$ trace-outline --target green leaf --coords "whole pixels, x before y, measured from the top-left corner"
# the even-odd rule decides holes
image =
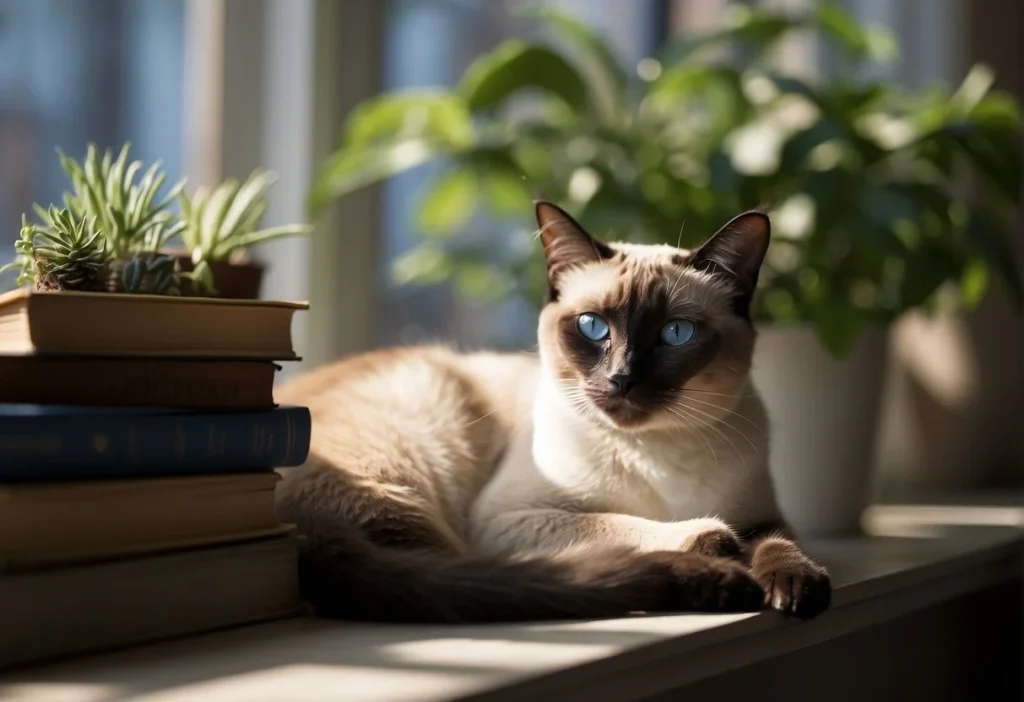
[[[389,143],[409,139],[426,139],[455,146],[470,144],[474,138],[474,131],[470,114],[460,97],[447,91],[413,89],[378,96],[363,102],[350,113],[342,129],[341,144],[343,148],[382,143]]]
[[[240,234],[222,241],[214,249],[210,260],[227,260],[233,251],[243,249],[277,239],[310,234],[314,228],[310,225],[303,225],[293,224],[266,228],[261,230]]]
[[[334,153],[325,161],[316,177],[307,205],[311,214],[315,216],[333,199],[357,190],[428,162],[440,156],[452,153],[450,146],[422,139],[409,139],[381,147],[358,149],[343,149]]]
[[[890,226],[899,221],[913,221],[918,218],[923,207],[921,201],[900,188],[887,185],[867,185],[860,190],[859,209],[859,214],[870,221],[885,226]]]
[[[645,103],[651,110],[666,112],[666,119],[678,119],[679,111],[683,109],[687,112],[706,111],[708,130],[704,137],[714,144],[744,123],[753,114],[752,106],[743,89],[741,76],[737,70],[729,66],[707,66],[681,65],[665,71],[659,78],[650,85]]]
[[[524,179],[517,173],[507,170],[492,169],[484,172],[481,184],[482,194],[490,212],[498,216],[516,216],[531,212],[532,197]]]
[[[587,24],[565,13],[550,7],[541,6],[527,9],[526,14],[540,20],[572,45],[578,46],[598,69],[602,82],[606,84],[613,100],[621,102],[626,91],[630,78],[623,66],[623,62],[614,50],[607,39],[599,35]]]
[[[733,26],[696,36],[687,36],[669,42],[658,54],[658,58],[664,66],[673,66],[697,57],[699,52],[731,45],[737,45],[752,51],[755,59],[765,52],[790,31],[806,24],[803,18],[759,11],[744,6],[740,11]]]
[[[1024,309],[1024,289],[1022,285],[1019,259],[1006,233],[1006,227],[990,212],[980,208],[972,208],[967,225],[967,233],[977,250],[988,262],[991,267],[999,274],[1011,303],[1018,312]]]
[[[580,74],[562,55],[547,47],[529,44],[519,39],[510,39],[491,52],[480,57],[473,62],[462,76],[457,90],[471,111],[476,111],[497,108],[513,95],[523,90],[534,89],[545,92],[564,101],[570,107],[579,112],[586,112],[590,106],[590,95],[585,82]]]
[[[198,292],[210,294],[216,294],[216,290],[214,286],[214,279],[212,269],[206,260],[201,260],[196,263],[192,272],[184,276],[192,281],[194,287]]]
[[[962,265],[958,258],[938,241],[927,241],[904,260],[905,270],[902,291],[903,296],[902,305],[906,308],[918,307],[924,304],[943,283],[956,281],[962,275]]]
[[[824,0],[819,0],[815,13],[816,24],[822,31],[834,40],[852,57],[856,59],[873,58],[878,59],[891,58],[895,51],[896,41],[891,32],[878,28],[867,28],[841,9],[837,4]]]
[[[960,282],[961,300],[967,309],[973,309],[981,302],[988,287],[989,282],[988,267],[982,259],[975,259],[968,262],[964,267]]]
[[[827,114],[831,113],[831,106],[823,93],[804,80],[789,75],[770,74],[769,77],[781,93],[801,96],[815,104]]]
[[[199,223],[201,236],[200,245],[203,251],[211,255],[218,242],[218,234],[232,202],[240,186],[236,180],[229,178],[218,185],[214,190],[208,202],[201,221]]]
[[[976,122],[984,128],[1000,128],[1008,130],[1019,130],[1021,125],[1021,117],[1020,106],[1012,94],[1002,91],[993,91],[982,97],[969,111],[968,117]]]
[[[835,139],[841,139],[848,136],[848,132],[841,123],[825,118],[814,123],[808,127],[791,135],[782,148],[779,170],[783,172],[788,172],[805,166],[807,157],[813,149],[820,145]]]
[[[979,125],[966,121],[946,125],[937,132],[951,139],[980,172],[1011,202],[1019,201],[1022,182],[1022,162],[1020,152],[1020,134],[1017,130],[991,129],[982,129]]]
[[[266,193],[274,183],[276,179],[275,174],[261,169],[256,169],[238,190],[234,197],[217,233],[219,239],[224,240],[239,232],[244,233],[248,226],[257,226],[258,222],[253,222],[248,215],[261,200],[265,200]]]
[[[352,112],[343,130],[341,147],[322,164],[314,182],[307,205],[312,216],[318,214],[331,200],[420,165],[442,155],[454,154],[470,147],[476,139],[472,118],[460,99],[448,93],[413,91],[377,97],[362,104]]]
[[[392,266],[392,278],[397,285],[418,284],[430,284],[442,282],[450,276],[452,271],[452,262],[449,254],[436,245],[425,244],[414,248],[396,258]]]
[[[467,299],[485,303],[493,303],[506,297],[513,286],[507,274],[484,262],[467,260],[460,263],[455,272],[454,281],[460,293]]]
[[[145,271],[144,262],[139,258],[133,258],[125,263],[122,272],[121,281],[124,291],[131,293],[135,293],[139,291]]]
[[[825,296],[814,303],[810,311],[811,320],[821,341],[832,354],[838,357],[845,357],[858,338],[865,325],[865,316],[863,312],[841,299],[831,296]]]
[[[427,234],[450,233],[464,226],[474,210],[478,193],[477,176],[473,171],[465,168],[455,168],[445,173],[434,181],[421,201],[417,214],[417,226]]]

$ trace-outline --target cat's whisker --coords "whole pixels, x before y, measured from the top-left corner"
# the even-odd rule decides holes
[[[753,393],[737,394],[712,391],[694,388],[683,387],[681,392],[688,393],[699,393],[714,396],[733,398],[740,399],[753,396]]]
[[[740,458],[744,465],[745,470],[749,471],[744,454],[738,448],[732,440],[727,435],[720,426],[721,422],[703,420],[698,416],[696,420],[721,440],[728,444],[735,454]],[[690,412],[694,412],[714,420],[714,416],[693,407],[682,405],[681,407]]]
[[[727,423],[723,423],[731,429],[748,443],[757,456],[759,460],[763,462],[763,459],[757,447],[752,440],[736,427]],[[742,454],[731,440],[730,440],[718,429],[719,434],[729,443],[744,462],[746,467],[746,461]],[[696,407],[687,406],[687,409],[709,418],[714,419],[716,418],[709,413]]]
[[[712,443],[700,429],[698,425],[699,423],[696,418],[680,412],[677,409],[669,408],[669,411],[676,415],[680,419],[687,422],[688,427],[697,433],[703,440],[708,447],[715,460],[716,466],[720,465],[719,459]]]
[[[682,398],[690,402],[695,402],[705,406],[719,410],[731,416],[734,416],[744,421],[752,427],[762,436],[764,436],[764,431],[759,425],[744,415],[740,413],[713,403],[704,401],[691,397],[687,397],[684,392]]]

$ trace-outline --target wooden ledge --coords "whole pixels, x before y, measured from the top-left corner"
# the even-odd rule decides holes
[[[459,626],[377,626],[298,619],[244,628],[0,675],[0,701],[43,700],[58,702],[211,702],[312,700],[329,701],[381,700],[410,702],[460,699],[487,700],[634,700],[647,698],[873,627],[871,626],[1024,577],[1024,531],[1014,527],[918,524],[909,536],[879,535],[851,540],[816,543],[809,549],[830,567],[836,587],[832,609],[811,622],[793,621],[771,612],[740,615],[678,615],[567,623]]]

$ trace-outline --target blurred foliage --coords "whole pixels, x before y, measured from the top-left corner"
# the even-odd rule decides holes
[[[518,293],[539,304],[545,283],[540,247],[533,243],[532,198],[538,195],[562,204],[598,237],[695,246],[738,212],[766,203],[773,207],[773,243],[763,271],[756,312],[761,320],[811,323],[832,352],[843,354],[867,324],[886,324],[908,308],[975,304],[986,291],[990,270],[1019,309],[1023,299],[1019,268],[1007,235],[1021,190],[1021,141],[1019,105],[1007,94],[991,90],[993,75],[983,66],[974,67],[955,91],[939,85],[915,92],[887,81],[854,79],[869,62],[893,57],[897,45],[888,33],[862,27],[832,4],[823,2],[806,15],[781,14],[740,5],[726,28],[704,35],[675,38],[630,71],[607,41],[575,18],[547,10],[530,10],[544,40],[512,39],[474,60],[455,88],[395,92],[367,100],[349,114],[338,149],[322,166],[309,199],[315,213],[330,200],[437,158],[446,165],[425,193],[417,213],[421,244],[395,263],[395,277],[404,284],[453,280],[465,294],[492,300]],[[838,49],[847,70],[824,81],[809,82],[775,70],[771,50],[788,34],[809,31]],[[517,226],[514,240],[485,243],[462,236],[476,211]]]

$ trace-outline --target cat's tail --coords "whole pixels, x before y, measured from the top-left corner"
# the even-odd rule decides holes
[[[612,617],[639,611],[756,611],[763,605],[763,591],[742,566],[736,562],[679,552],[640,553],[618,549],[571,551],[553,555],[507,559],[487,557],[456,557],[441,553],[413,552],[376,546],[353,528],[306,532],[300,563],[300,578],[304,594],[319,616],[377,622],[485,622]]]

